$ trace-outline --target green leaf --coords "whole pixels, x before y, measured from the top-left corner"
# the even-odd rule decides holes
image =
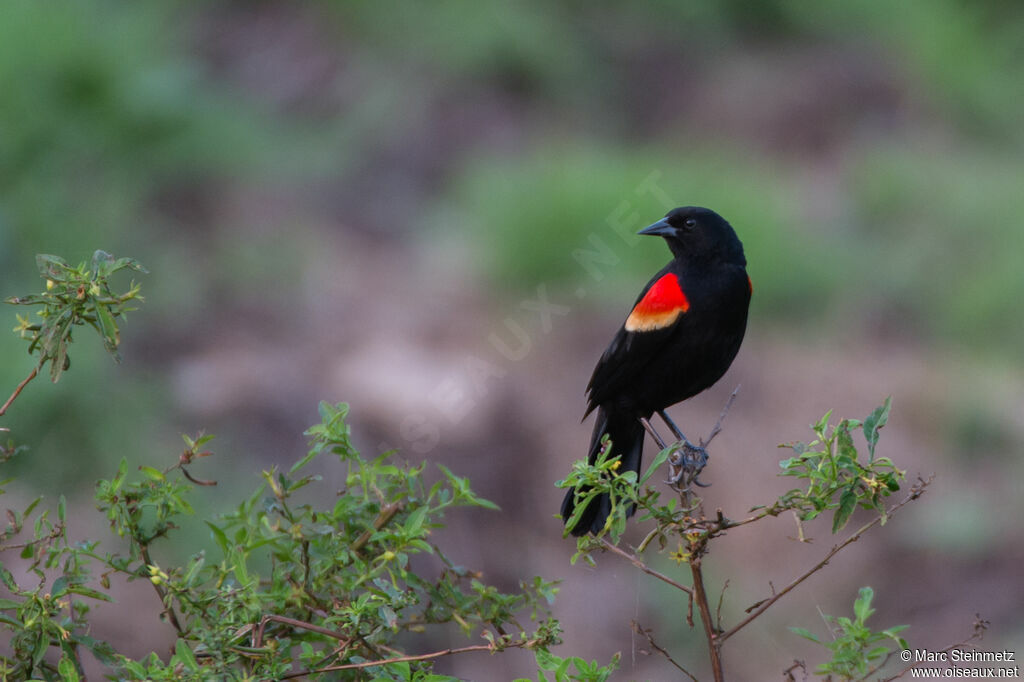
[[[659,468],[667,460],[672,449],[671,446],[661,451],[657,454],[649,467],[639,480],[637,485],[643,485]]]
[[[181,664],[182,664],[189,670],[193,672],[198,672],[200,668],[198,662],[191,649],[184,640],[178,639],[175,645],[175,655]]]
[[[50,592],[53,598],[58,598],[64,595],[68,590],[69,579],[68,576],[59,576],[53,583],[50,589]]]
[[[75,636],[77,641],[83,646],[90,650],[99,662],[111,668],[118,663],[116,654],[112,646],[107,642],[95,639],[87,635],[80,634]]]
[[[792,626],[788,628],[791,632],[811,641],[820,644],[820,639],[808,630],[804,628],[800,627],[792,627]]]
[[[32,305],[46,303],[50,300],[46,295],[31,294],[30,295],[20,296],[14,296],[4,299],[5,303],[16,305]]]
[[[164,481],[166,478],[164,473],[150,466],[140,465],[139,467],[139,471],[149,478],[156,481]]]
[[[813,429],[820,437],[824,438],[833,410],[830,409],[829,411],[825,413],[821,419],[817,423],[813,425]]]
[[[247,570],[245,554],[241,551],[231,551],[231,557],[232,569],[239,582],[243,587],[247,587],[250,582],[250,577]]]
[[[834,534],[840,531],[845,526],[856,507],[857,499],[855,484],[845,488],[840,496],[839,505],[836,510],[833,519],[832,533]]]
[[[74,662],[68,655],[63,655],[58,664],[58,672],[61,678],[65,682],[77,682],[80,678]]]
[[[42,501],[42,497],[37,497],[27,506],[23,513],[23,518],[27,518],[34,510],[39,504]]]
[[[108,306],[99,302],[95,302],[95,308],[99,324],[104,347],[117,361],[120,361],[120,356],[117,350],[120,342],[119,332]]]
[[[36,254],[36,261],[37,267],[40,273],[44,278],[59,281],[63,281],[65,277],[65,273],[70,269],[66,262],[59,257],[47,254]]]
[[[850,464],[856,463],[858,455],[850,431],[849,421],[845,420],[837,427],[836,432],[838,451],[839,455],[850,459]]]
[[[307,465],[321,453],[317,448],[313,448],[301,459],[293,465],[289,471],[289,475],[293,475],[298,471]]]
[[[407,535],[411,536],[418,535],[421,531],[426,514],[428,510],[426,507],[419,507],[412,512],[404,524],[404,530]]]
[[[149,271],[135,259],[133,258],[122,257],[117,259],[110,268],[109,272],[112,273],[122,269],[127,268],[147,275]]]
[[[32,665],[37,666],[39,665],[46,653],[49,646],[49,638],[44,634],[40,633],[36,641],[32,656]]]
[[[562,659],[549,652],[547,649],[540,648],[534,651],[535,656],[535,660],[541,671],[555,671],[562,661]]]
[[[210,529],[216,542],[222,551],[226,556],[229,552],[229,548],[230,544],[226,534],[222,529],[209,521],[205,521],[206,524]]]
[[[871,415],[864,420],[863,429],[864,434],[867,441],[871,460],[874,460],[875,448],[879,438],[879,431],[887,422],[891,409],[892,398],[890,396],[885,399],[884,403],[873,411]]]
[[[860,588],[858,597],[854,603],[854,612],[858,622],[862,625],[874,611],[871,607],[874,594],[872,588],[868,586]]]
[[[70,593],[76,594],[98,600],[109,602],[115,601],[108,595],[92,588],[87,587],[83,585],[72,585],[67,591]]]

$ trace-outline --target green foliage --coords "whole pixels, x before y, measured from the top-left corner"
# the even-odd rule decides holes
[[[232,511],[206,522],[218,551],[158,563],[152,558],[151,547],[174,531],[193,510],[189,500],[199,482],[187,471],[211,437],[186,438],[187,448],[176,464],[163,470],[143,465],[133,477],[124,460],[113,478],[98,482],[96,500],[115,534],[128,540],[128,551],[104,553],[96,542],[72,543],[66,535],[63,501],[55,523],[46,510],[35,515],[32,541],[10,546],[37,508],[38,500],[13,517],[1,539],[0,552],[17,549],[38,583],[24,588],[5,567],[0,574],[12,597],[0,602],[1,625],[12,633],[12,653],[0,660],[8,675],[57,679],[78,661],[77,649],[88,649],[122,679],[174,680],[183,678],[270,679],[305,670],[314,678],[352,666],[399,657],[408,637],[452,628],[484,643],[467,649],[496,652],[512,647],[534,650],[541,670],[554,672],[558,680],[605,680],[613,667],[553,656],[548,649],[559,642],[559,625],[548,614],[558,586],[540,578],[521,581],[518,591],[504,592],[482,581],[478,574],[453,562],[430,538],[446,513],[458,507],[496,508],[473,493],[467,481],[441,466],[441,479],[429,484],[424,467],[398,463],[392,451],[367,461],[351,446],[346,404],[320,404],[322,421],[307,432],[312,444],[308,454],[287,470],[263,471],[264,482]],[[108,601],[111,577],[150,581],[163,603],[163,615],[178,632],[173,654],[165,660],[154,654],[137,661],[116,651],[115,645],[90,638],[87,616],[96,600]],[[412,680],[449,679],[431,674],[431,659],[363,665],[377,679]],[[346,472],[344,489],[331,501],[313,491],[321,477],[309,472],[316,459],[332,454]],[[430,572],[412,560],[420,555],[432,558]],[[520,623],[523,617],[536,623],[530,629]]]
[[[126,269],[142,272],[147,272],[138,262],[130,258],[116,258],[105,252],[97,249],[89,266],[83,263],[74,268],[59,257],[45,254],[37,254],[36,261],[40,274],[47,281],[46,291],[39,294],[7,298],[5,302],[16,305],[43,306],[36,314],[40,319],[37,323],[28,316],[17,315],[18,325],[14,331],[29,342],[28,351],[39,355],[37,369],[42,369],[49,361],[51,381],[57,382],[62,374],[71,365],[68,350],[75,327],[89,324],[100,334],[105,349],[119,362],[120,331],[116,322],[133,309],[131,303],[142,300],[139,285],[132,282],[128,290],[117,294],[110,288],[109,279],[116,272]]]
[[[575,490],[575,505],[573,513],[566,521],[562,537],[568,537],[570,531],[575,527],[584,511],[592,500],[599,495],[611,492],[612,513],[607,518],[605,529],[617,538],[625,530],[625,510],[636,501],[637,474],[631,470],[618,475],[621,457],[610,455],[611,442],[606,434],[602,440],[602,447],[595,462],[591,464],[584,460],[576,460],[567,478],[555,484],[561,488],[570,488]]]
[[[832,533],[843,530],[857,506],[876,512],[884,524],[886,517],[885,499],[899,489],[905,474],[895,466],[889,458],[874,456],[880,430],[886,425],[891,408],[891,397],[864,419],[843,419],[833,426],[830,422],[831,410],[812,426],[817,438],[810,443],[796,442],[779,446],[793,450],[796,456],[780,461],[781,475],[798,478],[807,482],[807,488],[788,491],[771,504],[752,507],[759,518],[794,510],[802,521],[811,521],[825,511],[833,510]],[[696,504],[680,504],[680,498],[673,495],[663,504],[661,491],[642,485],[667,461],[675,457],[680,444],[673,444],[658,454],[639,478],[634,472],[618,473],[619,457],[611,457],[608,438],[594,465],[578,459],[568,476],[556,484],[560,488],[577,488],[577,505],[566,526],[565,535],[574,527],[588,501],[600,494],[607,493],[611,495],[612,511],[601,534],[579,538],[577,559],[600,545],[599,539],[606,534],[613,544],[618,542],[626,527],[626,511],[634,505],[643,512],[641,520],[656,519],[657,526],[643,543],[642,548],[656,537],[663,546],[673,530],[692,534]],[[860,428],[868,446],[868,460],[862,463],[851,433]],[[734,522],[723,521],[722,530]]]
[[[815,672],[819,675],[834,675],[843,680],[863,679],[877,671],[894,651],[893,646],[901,650],[908,649],[907,641],[898,635],[909,626],[901,625],[874,632],[865,622],[876,611],[871,606],[874,595],[872,587],[862,587],[854,604],[854,618],[826,616],[827,622],[831,623],[830,632],[831,638],[824,641],[805,628],[791,627],[791,631],[826,648],[831,654],[831,660],[819,665]]]
[[[0,655],[0,674],[6,679],[74,680],[83,676],[80,654],[86,649],[118,679],[132,680],[325,678],[348,674],[355,679],[437,681],[451,679],[431,672],[434,659],[455,653],[523,648],[534,652],[540,669],[555,672],[557,680],[605,680],[615,666],[555,657],[548,649],[560,642],[560,625],[549,615],[558,584],[538,577],[521,581],[517,590],[506,592],[484,582],[480,574],[455,563],[431,538],[447,513],[459,507],[498,508],[473,493],[468,480],[439,465],[439,475],[428,476],[425,466],[399,462],[393,450],[368,461],[351,444],[346,404],[320,404],[321,421],[306,432],[311,444],[307,454],[288,469],[262,471],[263,483],[231,511],[205,522],[216,550],[155,561],[153,551],[195,513],[191,500],[197,490],[217,483],[198,479],[188,470],[209,452],[210,435],[184,436],[185,450],[166,469],[142,464],[134,475],[123,458],[114,477],[97,482],[95,504],[126,548],[108,551],[97,541],[71,541],[66,528],[67,508],[62,495],[54,519],[38,497],[20,511],[8,510],[6,527],[0,533],[0,582],[6,590],[0,601],[0,629],[9,633],[9,646]],[[9,299],[12,304],[43,305],[37,325],[21,317],[18,330],[40,357],[37,369],[49,361],[54,382],[67,367],[67,349],[75,325],[91,324],[116,359],[120,340],[117,324],[140,292],[134,283],[123,295],[112,292],[107,279],[121,269],[143,270],[136,261],[97,251],[90,266],[72,267],[56,256],[41,255],[37,261],[48,288],[42,294]],[[116,644],[92,638],[89,617],[97,602],[112,602],[112,578],[151,583],[162,605],[159,615],[177,634],[170,656],[149,655],[137,660],[118,651]],[[418,640],[458,633],[485,643],[419,655],[406,655],[401,647]],[[333,497],[319,488],[320,476],[311,470],[327,455],[345,470],[344,488]],[[0,465],[25,450],[11,441],[0,450]],[[3,406],[8,409],[35,371]]]
[[[581,518],[583,506],[597,494],[609,494],[612,500],[610,517],[599,533],[578,538],[573,563],[581,557],[594,564],[593,552],[611,551],[630,561],[633,565],[686,593],[691,615],[696,601],[707,634],[713,670],[719,669],[722,644],[806,578],[827,566],[835,555],[876,525],[882,525],[892,512],[920,496],[928,480],[915,485],[906,499],[888,508],[885,500],[899,488],[904,475],[889,458],[876,455],[881,430],[892,412],[889,397],[864,419],[842,419],[832,426],[830,410],[812,427],[817,438],[811,442],[783,445],[796,455],[780,462],[781,475],[806,481],[806,488],[791,489],[769,504],[752,507],[750,516],[737,520],[726,517],[721,510],[709,518],[704,512],[702,501],[688,487],[672,486],[675,493],[663,501],[664,493],[644,485],[668,461],[671,471],[678,471],[682,446],[677,442],[660,452],[640,477],[634,472],[619,473],[619,457],[610,457],[611,445],[607,438],[595,464],[577,461],[568,477],[556,485],[563,488],[577,488],[577,510],[566,522],[567,531]],[[874,516],[784,589],[747,607],[737,623],[730,627],[722,622],[721,599],[713,617],[703,579],[702,559],[710,550],[710,543],[727,532],[791,511],[797,516],[800,540],[806,540],[802,524],[832,509],[831,533],[842,531],[858,505]],[[872,591],[865,587],[855,605],[855,619],[836,618],[836,640],[827,644],[834,660],[819,667],[819,672],[844,676],[867,670],[890,653],[880,642],[889,639],[906,646],[896,635],[904,626],[875,633],[864,625],[871,612]],[[642,556],[651,545],[678,565],[688,565],[691,585],[653,570]],[[626,527],[626,512],[636,506],[640,522],[653,520],[655,525],[633,551],[627,551],[619,546]],[[867,445],[866,457],[862,457],[854,444],[854,433],[859,429]],[[653,646],[680,669],[684,669],[663,649],[654,644],[649,631],[643,631]],[[817,641],[807,630],[794,629],[797,633]]]
[[[876,408],[866,420],[844,419],[834,426],[830,424],[831,410],[812,427],[818,438],[810,443],[797,442],[781,446],[793,450],[796,456],[781,461],[782,474],[807,481],[807,489],[793,489],[781,497],[777,505],[783,509],[797,511],[802,521],[812,520],[825,511],[834,509],[832,531],[836,533],[845,527],[857,506],[878,512],[884,524],[886,514],[885,499],[900,488],[899,482],[904,478],[904,472],[898,470],[889,458],[874,456],[880,430],[887,421],[891,406],[891,399],[887,398],[883,405]],[[861,427],[868,445],[869,456],[866,462],[861,463],[851,432]]]
[[[609,665],[601,666],[597,661],[590,661],[577,657],[562,658],[548,651],[537,651],[535,658],[539,667],[538,676],[538,682],[546,682],[551,678],[556,682],[603,682],[609,679],[611,674],[618,666],[620,658],[619,653],[614,655]],[[516,682],[528,682],[524,679],[516,679]],[[553,673],[553,678],[548,677],[547,673]]]

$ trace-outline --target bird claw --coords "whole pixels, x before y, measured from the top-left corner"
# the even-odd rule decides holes
[[[708,462],[709,456],[705,447],[695,445],[684,439],[679,445],[679,448],[670,461],[672,471],[669,482],[676,486],[688,487],[691,483],[699,487],[708,487],[712,484],[700,481],[698,477]]]

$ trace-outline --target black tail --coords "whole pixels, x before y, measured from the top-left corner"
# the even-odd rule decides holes
[[[644,435],[644,428],[635,415],[619,412],[610,408],[600,407],[597,412],[595,426],[591,440],[588,460],[592,465],[596,460],[600,450],[602,436],[607,433],[612,443],[612,453],[621,457],[619,472],[634,471],[639,473],[641,464]],[[589,532],[597,533],[601,530],[611,511],[611,502],[607,494],[601,494],[590,501],[576,525],[571,532],[573,536],[581,536]],[[568,520],[575,510],[575,489],[568,491],[562,504],[561,513],[563,520]],[[634,509],[630,509],[626,515],[631,515]]]

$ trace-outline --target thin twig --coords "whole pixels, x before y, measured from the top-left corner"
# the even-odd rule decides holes
[[[807,680],[807,674],[805,662],[800,660],[794,659],[794,663],[789,667],[783,671],[784,679],[788,682],[796,682],[796,679],[793,672],[798,669],[802,670],[804,674],[802,679]]]
[[[693,589],[680,583],[657,571],[652,569],[636,556],[623,550],[610,542],[607,538],[602,538],[601,541],[604,549],[620,556],[630,562],[642,571],[686,593],[692,597],[693,595]]]
[[[273,614],[268,614],[263,616],[256,631],[253,641],[253,648],[258,648],[262,646],[264,630],[267,622],[278,622],[292,627],[306,630],[327,636],[347,644],[351,641],[351,638],[342,633],[337,632],[314,624],[299,620]]]
[[[188,480],[197,485],[202,486],[216,486],[218,481],[210,480],[198,479],[192,476],[184,466],[180,467],[180,469],[183,474]]]
[[[0,544],[0,553],[16,549],[23,549],[44,543],[50,543],[63,535],[65,529],[63,523],[58,522],[50,531],[46,536],[21,543],[6,545]],[[15,526],[12,519],[9,526],[12,536],[21,532],[24,524]],[[13,512],[8,511],[9,520],[13,518]]]
[[[367,529],[354,541],[350,549],[354,553],[358,553],[369,540],[372,536],[374,532],[378,531],[385,525],[402,509],[403,505],[400,501],[395,503],[387,504],[382,507],[378,515],[372,523],[373,530]]]
[[[749,615],[733,627],[715,638],[719,646],[726,640],[751,622],[786,594],[791,591],[812,575],[826,566],[837,553],[857,540],[873,527],[880,524],[884,517],[878,516],[863,526],[841,543],[835,546],[827,553],[823,559],[795,579],[779,591],[748,609]],[[934,477],[920,480],[913,488],[910,495],[895,505],[886,512],[886,517],[890,517],[905,505],[921,496]]]
[[[20,382],[12,394],[2,406],[0,406],[0,416],[4,415],[10,406],[19,395],[28,383],[36,377],[40,366],[36,366],[25,379]]]
[[[664,657],[677,669],[687,676],[693,682],[700,682],[697,678],[676,661],[672,657],[667,651],[656,643],[651,634],[651,630],[642,628],[636,620],[631,620],[631,626],[634,632],[646,638],[650,646]]]
[[[292,679],[309,675],[342,670],[360,669],[406,662],[414,662],[434,659],[450,655],[473,652],[486,651],[494,652],[499,649],[495,645],[487,644],[483,645],[474,645],[458,648],[451,648],[426,654],[403,656],[380,660],[346,664],[326,667],[318,669],[300,671],[281,676],[281,679]],[[534,640],[509,643],[501,649],[516,648],[528,648],[536,644]]]
[[[729,585],[729,581],[727,578],[723,585],[719,598],[716,610],[715,623],[717,630],[721,631],[721,612],[724,600],[725,592]]]
[[[722,430],[722,424],[738,395],[740,388],[739,384],[730,395],[721,412],[717,421],[711,431],[706,440],[701,439],[701,447],[707,447],[710,443]]]

